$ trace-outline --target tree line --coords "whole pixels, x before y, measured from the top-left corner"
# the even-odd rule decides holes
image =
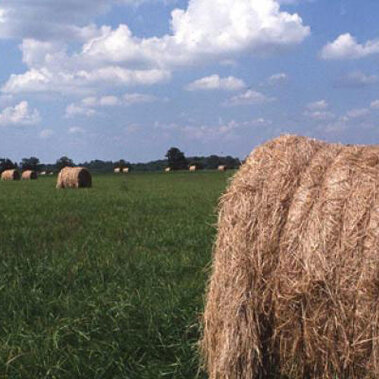
[[[191,165],[196,165],[198,169],[216,169],[220,165],[224,165],[231,170],[239,167],[241,163],[239,159],[229,156],[218,156],[218,155],[186,157],[184,153],[176,147],[172,147],[167,152],[164,159],[157,160],[144,163],[131,163],[123,159],[115,161],[91,160],[92,161],[75,164],[73,160],[66,156],[61,157],[53,164],[43,164],[37,157],[23,158],[20,163],[14,162],[7,158],[0,158],[0,173],[6,170],[10,169],[31,170],[39,172],[45,171],[50,172],[59,172],[63,167],[84,166],[92,171],[99,172],[107,172],[112,171],[116,168],[128,168],[135,171],[161,171],[168,167],[174,170],[185,170]]]

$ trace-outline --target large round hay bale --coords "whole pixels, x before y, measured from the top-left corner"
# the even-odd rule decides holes
[[[218,167],[218,171],[226,171],[227,170],[227,166],[225,165],[219,165]]]
[[[189,171],[193,172],[196,171],[197,171],[197,166],[195,165],[190,165],[189,167]]]
[[[6,170],[2,172],[1,176],[1,180],[5,181],[9,181],[20,180],[20,176],[19,172],[15,169],[9,169],[11,170]]]
[[[129,173],[130,169],[129,171],[129,167],[126,167],[122,169],[122,172],[125,173]]]
[[[34,180],[38,179],[38,175],[36,171],[28,170],[27,170],[23,172],[21,178],[23,180]]]
[[[214,249],[213,271],[207,294],[202,349],[210,378],[256,378],[284,376],[294,378],[379,378],[379,146],[346,146],[326,143],[302,137],[282,136],[255,149],[237,173],[220,203],[217,240]]]
[[[75,188],[92,187],[92,179],[91,175],[87,169],[83,167],[64,167],[59,173],[57,180],[57,188]]]
[[[114,168],[114,173],[118,173],[117,174],[121,172],[121,168],[117,167],[119,168]]]

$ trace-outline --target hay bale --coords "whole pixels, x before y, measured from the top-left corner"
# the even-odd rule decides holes
[[[220,203],[217,240],[215,244],[213,270],[208,290],[204,319],[202,349],[210,378],[254,378],[287,376],[293,378],[379,378],[379,146],[346,146],[326,143],[302,137],[282,136],[255,149],[235,176]]]
[[[122,171],[124,173],[129,173],[129,168],[127,167],[128,168],[123,168]]]
[[[121,168],[115,168],[114,171],[114,173],[120,173],[121,172]]]
[[[166,172],[170,172],[171,170],[171,168],[170,167],[166,167],[164,171]]]
[[[38,175],[42,176],[46,176],[47,174],[47,172],[45,171],[43,171]]]
[[[56,188],[75,188],[92,187],[92,179],[91,175],[87,169],[83,167],[64,167],[59,173],[57,180],[57,184]]]
[[[218,171],[226,171],[227,169],[228,168],[224,165],[219,165],[218,167]]]
[[[28,170],[27,170],[23,172],[21,178],[23,180],[34,180],[38,179],[38,175],[36,171]]]
[[[197,166],[196,165],[193,165],[189,166],[189,171],[191,171],[192,172],[197,170]]]
[[[1,180],[4,181],[11,181],[20,180],[20,176],[19,172],[15,169],[9,169],[11,170],[6,170],[2,172],[1,176]]]

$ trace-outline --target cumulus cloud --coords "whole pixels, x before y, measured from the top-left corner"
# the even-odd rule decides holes
[[[329,105],[326,100],[323,99],[318,101],[312,102],[307,104],[306,109],[304,113],[305,116],[311,119],[319,121],[325,121],[334,119],[336,117],[334,113],[330,111],[328,111]]]
[[[372,101],[370,105],[371,108],[374,109],[379,109],[379,98],[378,100]]]
[[[370,113],[369,109],[365,108],[360,108],[362,109],[355,109],[349,110],[346,114],[347,117],[351,119],[353,119],[365,117],[369,115]]]
[[[370,55],[377,54],[379,53],[379,39],[371,40],[368,41],[364,44],[359,44],[356,39],[350,33],[346,33],[339,36],[335,41],[331,42],[324,46],[321,52],[321,58],[326,60],[337,59],[357,59],[366,57]]]
[[[171,12],[171,32],[161,37],[140,38],[134,35],[127,25],[120,25],[114,29],[108,26],[99,27],[86,23],[96,15],[107,10],[116,0],[107,2],[103,0],[63,1],[31,0],[27,2],[20,0],[5,0],[0,7],[3,11],[2,16],[5,20],[0,29],[0,35],[16,35],[21,29],[24,40],[21,46],[24,62],[29,69],[25,73],[11,76],[1,90],[6,93],[39,92],[81,93],[94,91],[100,86],[125,85],[153,85],[170,79],[172,70],[177,67],[207,62],[211,60],[227,60],[239,53],[261,54],[293,46],[302,42],[310,33],[310,28],[304,25],[299,15],[281,11],[278,3],[274,0],[241,0],[232,3],[228,0],[190,0],[186,9],[176,9]],[[70,40],[82,42],[80,50],[76,51],[63,43]]]
[[[94,96],[83,98],[80,102],[76,103],[72,103],[67,106],[65,114],[66,118],[72,118],[78,116],[92,117],[98,113],[94,108],[98,109],[100,107],[106,107],[127,106],[137,104],[147,103],[151,103],[160,100],[155,96],[147,94],[137,93],[127,93],[121,96],[110,95],[99,97],[94,97]]]
[[[171,75],[168,71],[164,71],[156,69],[146,70],[131,70],[116,66],[108,66],[92,70],[81,70],[77,71],[68,69],[67,71],[58,71],[48,68],[32,69],[23,74],[12,74],[9,79],[2,88],[2,92],[10,94],[40,92],[76,93],[95,92],[96,88],[114,86],[126,86],[151,85],[168,80]]]
[[[27,101],[23,101],[19,103],[19,104],[5,108],[0,114],[0,126],[12,126],[12,125],[16,126],[33,125],[38,124],[41,120],[40,114],[37,109],[31,109]]]
[[[119,62],[123,61],[144,62],[167,66],[192,64],[194,61],[217,56],[230,56],[234,53],[244,51],[261,52],[295,45],[302,42],[310,33],[310,28],[303,25],[302,19],[298,15],[280,11],[278,3],[273,0],[262,0],[258,2],[247,0],[241,0],[232,3],[228,0],[190,0],[187,9],[175,9],[171,15],[171,25],[172,33],[159,38],[155,37],[142,39],[134,36],[127,25],[121,25],[114,30],[110,28],[103,28],[101,37],[94,38],[85,45],[83,50],[84,54],[105,61]]]
[[[141,103],[150,103],[160,100],[155,96],[146,94],[136,93],[128,93],[123,95],[122,100],[124,104],[129,105]]]
[[[370,86],[379,83],[379,76],[375,75],[368,75],[360,71],[356,71],[348,74],[338,79],[335,83],[336,87],[347,88],[361,88]]]
[[[85,132],[85,130],[83,128],[75,126],[68,128],[68,133],[71,134],[84,134]]]
[[[304,112],[304,115],[314,120],[323,121],[334,119],[335,117],[334,113],[327,111],[315,110],[317,111],[308,111]]]
[[[278,73],[270,76],[267,80],[268,84],[272,86],[273,86],[284,83],[285,82],[288,80],[288,75],[284,73]]]
[[[70,118],[78,116],[90,117],[95,115],[96,111],[83,105],[71,103],[66,108],[65,116],[66,118]]]
[[[222,79],[219,75],[212,75],[197,80],[193,82],[186,86],[186,90],[190,91],[205,90],[225,90],[230,91],[241,90],[246,86],[243,80],[230,76]]]
[[[317,101],[307,104],[307,109],[313,111],[318,111],[327,109],[329,105],[328,104],[326,100],[322,99],[322,100]]]
[[[224,103],[224,105],[229,106],[249,105],[266,103],[275,100],[274,98],[266,96],[260,92],[250,89],[240,94],[236,95],[232,97]]]

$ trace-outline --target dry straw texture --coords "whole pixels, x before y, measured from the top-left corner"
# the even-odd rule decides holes
[[[204,321],[202,348],[210,378],[257,378],[286,376],[290,378],[379,378],[379,146],[353,146],[333,145],[302,137],[282,136],[256,149],[235,176],[228,190],[221,200],[212,276],[208,290]]]
[[[36,180],[38,177],[37,172],[31,170],[27,170],[22,173],[22,180]]]
[[[218,171],[226,171],[227,167],[224,165],[219,165],[218,167]]]
[[[12,170],[6,170],[2,172],[1,176],[1,180],[6,181],[20,180],[20,175],[18,171],[14,169],[10,169]]]
[[[58,176],[57,183],[57,188],[73,188],[92,187],[92,180],[91,175],[87,169],[83,167],[64,167],[60,172]]]

